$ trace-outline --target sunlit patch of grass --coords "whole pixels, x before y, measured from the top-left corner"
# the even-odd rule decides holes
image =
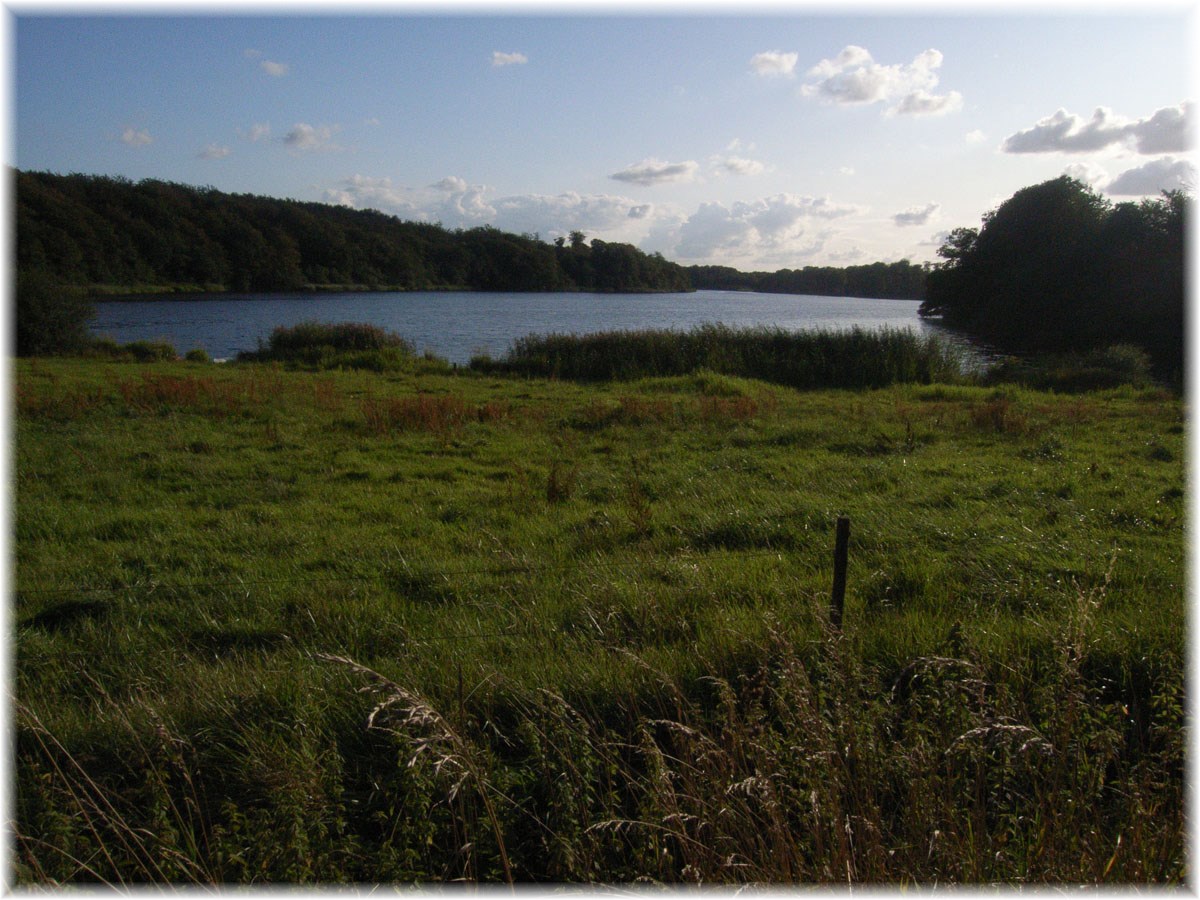
[[[24,883],[443,881],[873,882],[1168,882],[1182,879],[1185,437],[1180,400],[1139,388],[1063,396],[1009,386],[900,385],[878,390],[801,391],[710,370],[610,384],[354,370],[308,373],[257,365],[19,360],[16,371],[13,587],[17,876]],[[847,608],[840,636],[827,625],[834,520],[852,518]]]

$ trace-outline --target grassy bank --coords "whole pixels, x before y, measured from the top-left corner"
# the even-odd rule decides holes
[[[1151,388],[1069,395],[939,384],[806,392],[711,370],[599,384],[432,372],[296,371],[270,365],[22,359],[15,369],[16,874],[24,881],[302,882],[451,880],[732,882],[1177,881],[1183,878],[1182,764],[1184,433],[1180,400]],[[848,606],[840,635],[826,625],[836,515],[852,517]]]

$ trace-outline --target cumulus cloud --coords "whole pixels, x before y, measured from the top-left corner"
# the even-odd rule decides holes
[[[750,66],[759,76],[791,76],[798,61],[798,53],[787,53],[776,50],[757,53],[750,61]]]
[[[263,60],[259,65],[262,70],[271,77],[282,77],[289,73],[289,66],[286,64],[268,60]]]
[[[729,155],[722,157],[714,157],[713,162],[720,172],[738,175],[756,175],[761,174],[767,170],[766,165],[758,161],[738,156]]]
[[[230,155],[231,151],[229,147],[210,143],[198,154],[199,159],[211,160],[222,159]]]
[[[337,149],[332,143],[333,135],[340,130],[340,126],[313,126],[306,123],[296,123],[283,139],[283,143],[292,149],[303,151],[321,149]]]
[[[1161,108],[1145,119],[1131,120],[1117,116],[1107,107],[1098,107],[1088,121],[1061,108],[1052,115],[1040,120],[1032,127],[1009,136],[1000,148],[1007,153],[1084,153],[1097,151],[1114,146],[1129,148],[1140,154],[1152,154],[1185,152],[1190,148],[1188,139],[1193,117],[1193,103],[1185,102],[1178,106]]]
[[[1183,190],[1194,191],[1197,184],[1197,171],[1190,162],[1169,157],[1152,160],[1137,168],[1125,171],[1115,178],[1104,188],[1105,192],[1114,195],[1137,196],[1156,196],[1164,190]]]
[[[670,163],[651,158],[610,175],[610,179],[645,186],[651,186],[674,182],[687,182],[694,179],[700,165],[694,161],[687,161],[676,163]]]
[[[522,65],[527,63],[528,59],[525,54],[518,52],[513,52],[509,53],[498,51],[494,51],[492,55],[491,64],[494,67],[501,67],[511,65]]]
[[[902,227],[913,226],[924,226],[937,217],[941,207],[939,203],[930,203],[922,207],[912,207],[893,216],[895,224]]]
[[[121,142],[131,147],[140,147],[145,146],[153,142],[153,138],[146,129],[139,130],[132,127],[126,127],[122,132],[120,138]]]
[[[986,139],[986,134],[980,129],[975,129],[966,134],[964,138],[967,144],[976,145],[983,143]]]
[[[897,115],[934,116],[958,110],[962,105],[962,95],[955,90],[943,95],[934,95],[923,89],[918,89],[904,97],[890,112]]]
[[[243,138],[251,142],[255,142],[268,139],[271,131],[269,123],[256,123],[247,131],[239,132]]]
[[[432,186],[441,191],[452,193],[457,193],[464,192],[469,189],[468,183],[462,178],[455,176],[447,176]]]
[[[1109,174],[1106,169],[1091,162],[1079,162],[1068,165],[1064,170],[1064,174],[1083,183],[1094,187],[1106,183],[1109,179]]]
[[[858,211],[856,207],[832,203],[828,198],[814,198],[784,193],[751,202],[737,202],[728,207],[718,202],[705,202],[680,226],[675,253],[684,258],[702,259],[717,256],[744,256],[761,253],[794,244],[806,234],[806,220],[825,220],[846,216]]]
[[[574,229],[589,233],[610,232],[628,225],[630,219],[644,219],[651,215],[654,207],[644,204],[635,204],[631,199],[616,195],[567,192],[555,195],[526,194],[501,198],[494,201],[497,213],[496,223],[501,229],[525,233],[567,234]]]
[[[389,178],[373,178],[356,174],[344,180],[339,187],[324,191],[323,202],[359,209],[374,209],[415,221],[427,221],[428,217],[417,200],[417,195],[409,189],[394,186]]]
[[[415,221],[439,222],[448,227],[473,227],[486,224],[514,233],[567,234],[574,229],[593,234],[622,230],[632,220],[644,220],[652,216],[655,207],[620,196],[567,192],[555,195],[526,194],[492,198],[485,185],[473,185],[459,176],[449,176],[424,188],[409,188],[392,184],[390,179],[356,175],[324,193],[324,201],[359,208],[373,208]]]
[[[802,86],[801,94],[841,105],[867,105],[875,103],[888,103],[887,114],[893,115],[931,116],[945,114],[962,108],[962,95],[955,91],[939,95],[933,92],[939,81],[937,73],[943,62],[943,54],[934,48],[924,51],[907,64],[883,65],[875,62],[867,50],[851,44],[832,59],[824,59],[810,69],[807,75],[816,81]]]

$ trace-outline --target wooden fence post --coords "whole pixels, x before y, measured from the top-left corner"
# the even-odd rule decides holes
[[[843,617],[848,557],[848,545],[850,529],[850,519],[846,516],[839,516],[836,523],[836,539],[834,555],[834,570],[830,611],[830,622],[832,626],[840,630]]]

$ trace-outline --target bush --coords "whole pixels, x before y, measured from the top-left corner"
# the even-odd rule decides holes
[[[156,341],[140,340],[126,344],[123,349],[135,360],[139,362],[172,361],[178,359],[178,355],[173,345],[163,341]]]
[[[195,348],[185,353],[185,360],[190,362],[207,363],[211,362],[211,358],[203,348]]]
[[[1029,359],[1009,358],[992,368],[984,379],[990,384],[1013,383],[1040,390],[1050,390],[1065,393],[1076,393],[1124,386],[1145,387],[1152,383],[1150,357],[1143,349],[1130,345],[1114,345],[1084,353],[1073,353],[1037,356]]]
[[[413,368],[418,362],[413,345],[401,336],[374,325],[359,323],[330,324],[308,322],[289,327],[276,328],[265,345],[260,339],[257,351],[245,351],[238,354],[238,361],[260,362],[275,361],[317,369],[365,369],[379,372]]]
[[[16,286],[16,355],[21,356],[52,355],[76,353],[88,343],[87,324],[94,315],[94,308],[81,289],[60,282],[50,275],[39,272],[18,272]]]

